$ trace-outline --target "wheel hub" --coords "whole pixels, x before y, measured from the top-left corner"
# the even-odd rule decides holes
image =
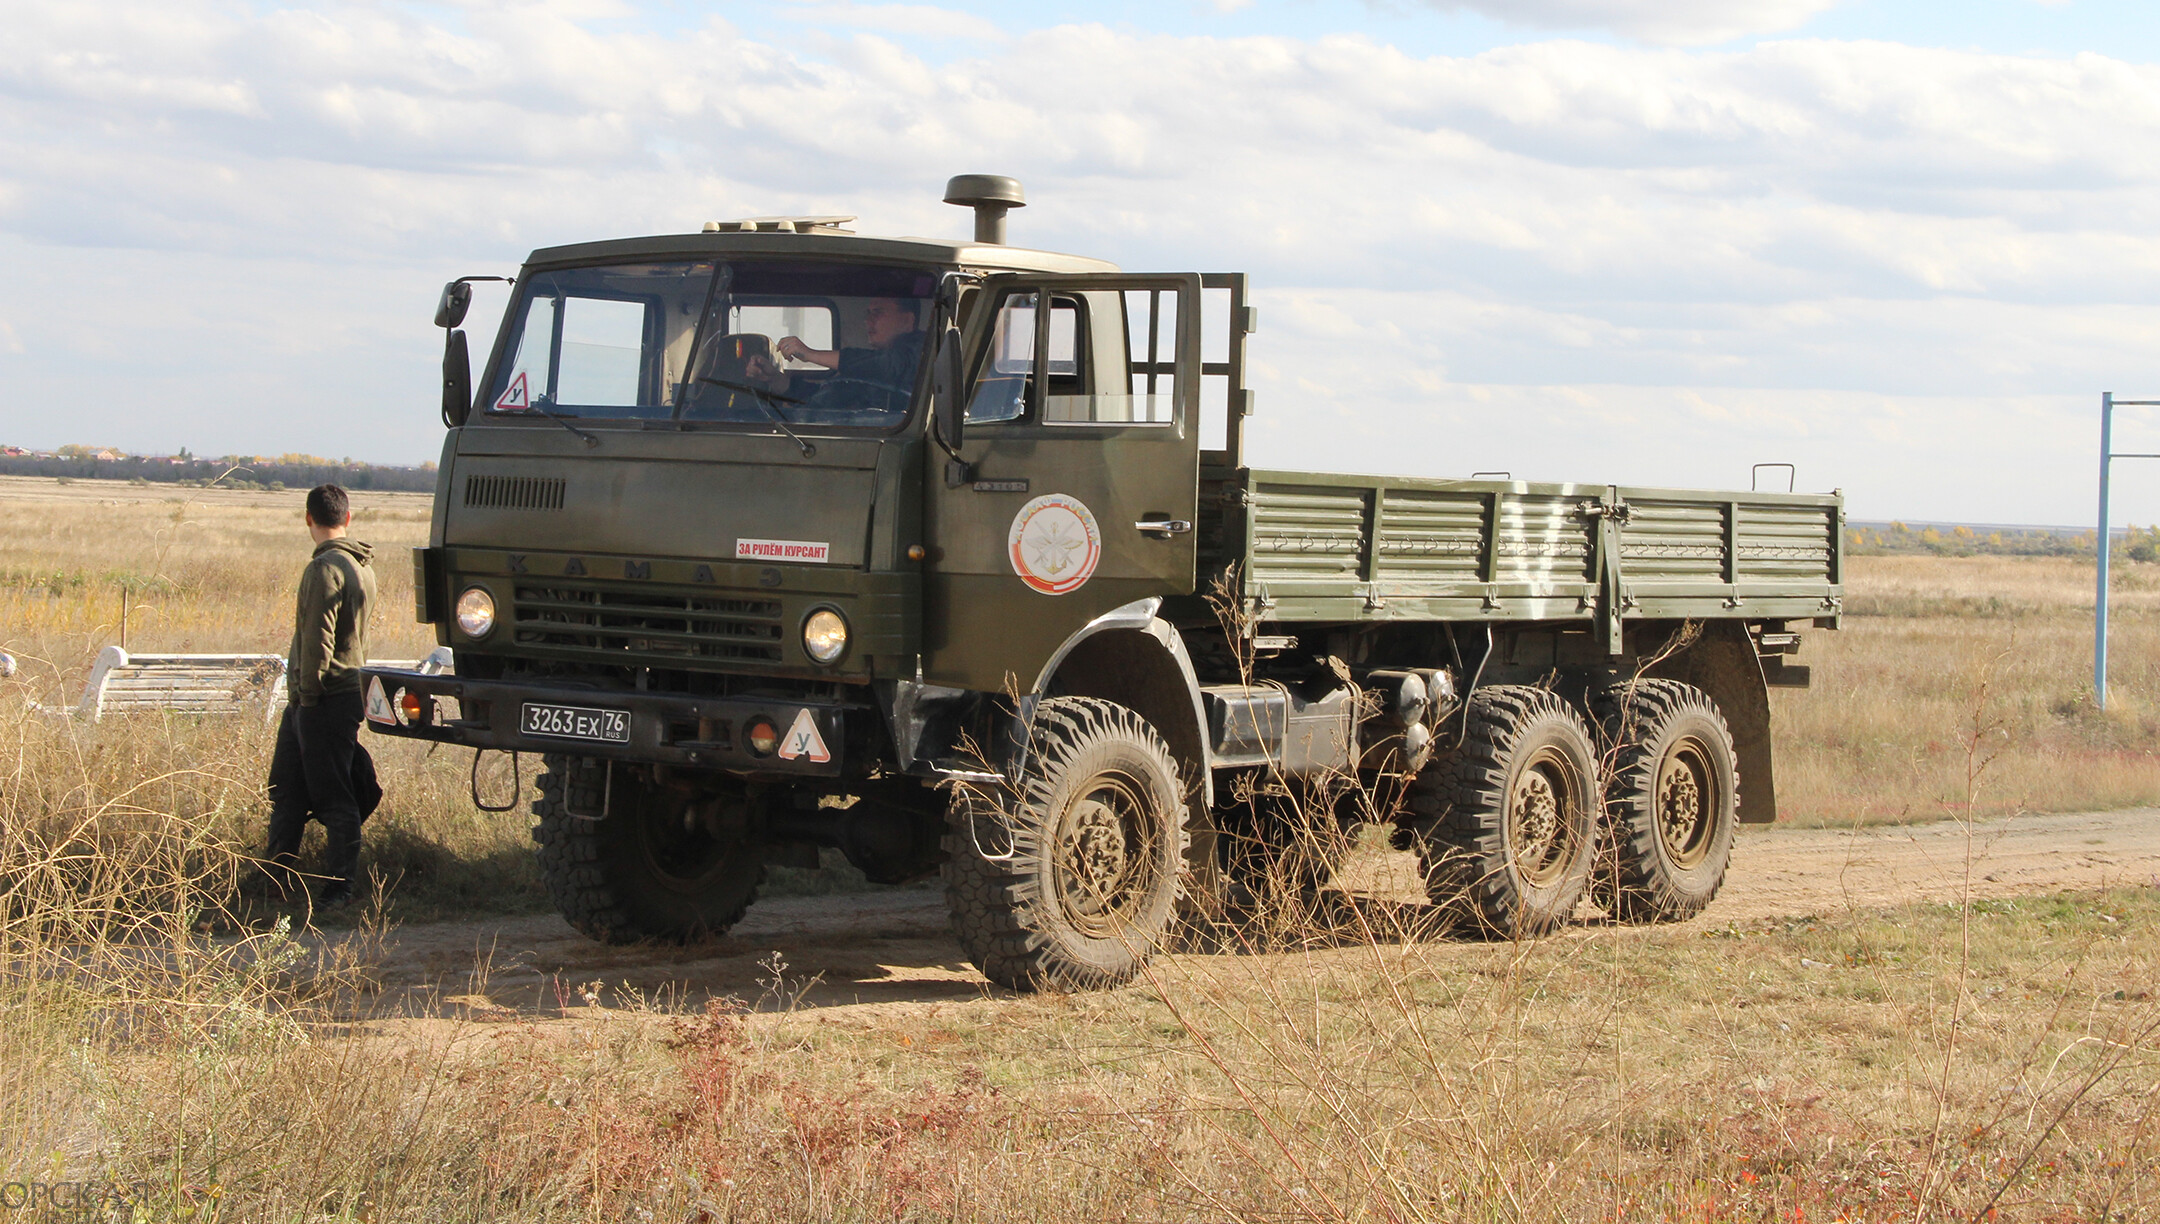
[[[1117,814],[1110,806],[1090,798],[1079,805],[1066,842],[1068,859],[1082,883],[1100,886],[1095,890],[1107,895],[1110,886],[1123,876],[1127,862],[1126,838]]]
[[[1106,785],[1073,803],[1061,824],[1057,845],[1056,891],[1068,921],[1088,935],[1100,938],[1115,936],[1127,920],[1127,910],[1137,903],[1146,883],[1141,879],[1146,853],[1140,798],[1121,785]]]
[[[1558,823],[1558,808],[1550,782],[1541,775],[1531,775],[1518,790],[1518,825],[1524,835],[1525,848],[1531,850],[1533,858],[1542,858],[1542,851],[1551,842]]]
[[[1706,758],[1699,746],[1686,741],[1667,755],[1660,768],[1655,793],[1656,813],[1660,835],[1667,851],[1677,862],[1686,865],[1702,857],[1706,847],[1704,834],[1710,821],[1712,798]]]
[[[1515,860],[1519,869],[1533,884],[1544,885],[1565,872],[1568,810],[1574,799],[1566,760],[1543,752],[1523,769],[1511,791],[1509,814]]]

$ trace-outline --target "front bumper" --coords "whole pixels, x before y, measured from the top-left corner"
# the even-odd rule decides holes
[[[834,777],[842,773],[849,728],[868,729],[877,717],[870,707],[751,696],[716,698],[529,683],[475,680],[370,666],[362,674],[368,725],[377,733],[500,751],[559,753],[643,763],[662,763],[752,775]],[[551,720],[530,716],[530,706],[564,707],[606,717],[552,721],[564,726],[586,725],[593,735],[538,733],[533,727]],[[777,750],[760,754],[749,745],[746,729],[759,718],[769,721],[781,736]],[[408,710],[407,694],[418,699],[418,710]]]

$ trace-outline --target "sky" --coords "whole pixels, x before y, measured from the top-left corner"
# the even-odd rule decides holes
[[[1844,489],[1854,518],[2061,524],[2093,521],[2100,392],[2160,400],[2160,10],[2124,0],[1125,0],[1012,2],[399,0],[0,0],[0,442],[426,461],[438,455],[436,293],[454,275],[512,273],[531,248],[593,238],[692,231],[708,218],[851,213],[860,232],[966,236],[969,215],[940,201],[946,177],[968,171],[1020,177],[1030,204],[1011,218],[1013,242],[1104,257],[1134,271],[1249,271],[1257,304],[1251,460],[1265,466],[1437,476],[1506,470],[1521,479],[1747,488],[1754,463],[1792,462],[1800,489]],[[2160,522],[2160,463],[2118,463],[2116,520]],[[2117,449],[2160,452],[2160,409],[2119,410]],[[502,298],[482,295],[467,328],[488,333]]]

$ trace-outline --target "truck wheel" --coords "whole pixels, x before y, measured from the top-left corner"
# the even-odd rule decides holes
[[[565,919],[583,934],[606,943],[621,944],[650,939],[678,942],[727,930],[742,917],[763,878],[763,860],[746,838],[746,821],[725,819],[725,806],[652,787],[634,770],[617,766],[604,819],[571,814],[601,812],[609,777],[603,762],[549,754],[538,780],[540,795],[533,804],[538,859],[549,895]]]
[[[1027,766],[1009,794],[957,794],[949,810],[943,874],[953,927],[968,956],[992,981],[1018,990],[1109,988],[1131,979],[1165,938],[1176,910],[1186,837],[1186,790],[1173,757],[1160,735],[1134,711],[1101,699],[1064,697],[1044,700],[1037,706]]]
[[[1428,764],[1411,784],[1409,802],[1413,817],[1413,843],[1421,853],[1430,900],[1506,937],[1546,934],[1567,921],[1589,885],[1596,843],[1597,773],[1595,753],[1583,720],[1570,705],[1549,691],[1527,686],[1498,686],[1477,690],[1469,700],[1461,748]]]
[[[1625,921],[1676,921],[1697,915],[1717,895],[1728,866],[1736,822],[1738,778],[1735,752],[1729,728],[1710,696],[1696,687],[1668,680],[1642,680],[1605,691],[1598,703],[1615,750],[1608,790],[1606,861],[1599,869],[1600,883],[1615,917]]]

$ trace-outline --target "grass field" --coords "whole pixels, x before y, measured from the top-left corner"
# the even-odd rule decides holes
[[[2058,558],[1945,558],[1893,556],[1849,558],[1848,615],[1842,632],[1808,634],[1800,661],[1813,665],[1813,688],[1773,691],[1781,811],[1787,819],[1816,824],[1932,819],[1956,813],[1964,800],[1967,744],[1978,726],[1988,768],[1984,810],[2072,811],[2148,805],[2160,800],[2160,565],[2122,564],[2113,568],[2110,706],[2103,715],[2091,700],[2093,564]]]
[[[393,888],[341,942],[295,941],[255,896],[241,852],[259,835],[268,728],[139,717],[91,728],[31,713],[28,703],[72,700],[97,649],[119,638],[123,586],[131,648],[282,651],[294,577],[309,551],[295,494],[195,494],[0,481],[0,644],[24,662],[0,701],[0,1182],[128,1184],[154,1220],[1290,1219],[1343,1220],[2144,1220],[2160,1216],[2160,897],[2151,889],[1817,916],[1724,930],[1595,928],[1526,946],[1403,939],[1383,925],[1284,953],[1160,959],[1152,977],[1118,992],[812,1011],[790,1007],[803,972],[775,963],[763,998],[700,1007],[566,982],[556,1013],[503,1015],[445,1004],[422,1015],[380,1015],[369,950],[386,925],[539,906],[523,819],[472,813],[463,758],[375,740],[391,799],[368,829],[368,860]],[[1971,764],[1988,760],[1975,808],[2049,811],[2160,803],[2155,727],[2160,718],[2160,567],[2121,567],[2114,701],[2104,717],[2089,702],[2090,567],[2055,559],[1878,557],[1853,559],[1846,631],[1808,635],[1815,688],[1777,694],[1783,802],[1790,820],[1830,825],[1964,814]],[[408,547],[425,538],[425,499],[361,496],[355,534],[378,545],[377,657],[416,657],[433,641],[411,623]]]

